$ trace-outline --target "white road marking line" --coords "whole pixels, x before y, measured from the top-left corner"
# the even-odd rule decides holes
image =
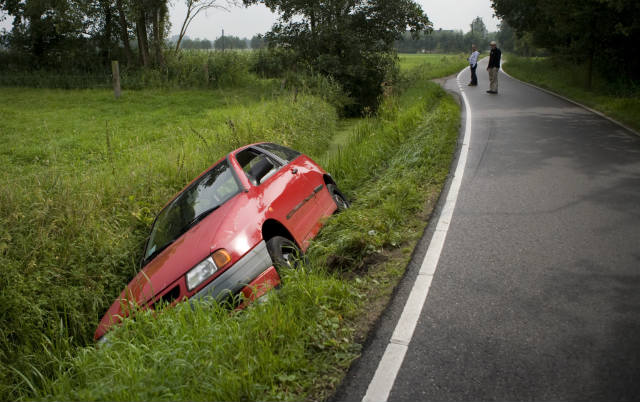
[[[465,68],[458,75],[456,81],[464,101],[466,117],[465,131],[460,153],[454,175],[425,257],[401,315],[365,395],[361,401],[366,402],[386,402],[388,398],[407,351],[429,291],[444,244],[459,192],[467,160],[471,130],[471,108],[463,87],[460,83],[460,76],[469,68]]]

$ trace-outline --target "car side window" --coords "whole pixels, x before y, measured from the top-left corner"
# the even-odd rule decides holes
[[[252,184],[257,186],[266,181],[270,177],[277,172],[281,165],[266,155],[253,149],[249,148],[236,154],[236,158],[241,166],[247,177]]]

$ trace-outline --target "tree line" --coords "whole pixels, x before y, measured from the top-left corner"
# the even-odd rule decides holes
[[[278,22],[262,37],[255,37],[249,42],[252,48],[266,47],[285,57],[280,66],[326,75],[337,81],[352,100],[352,114],[375,109],[385,86],[392,82],[397,75],[394,51],[468,51],[472,42],[482,50],[491,38],[500,41],[502,49],[528,53],[545,51],[588,63],[590,75],[594,68],[611,77],[640,78],[640,53],[633,51],[640,32],[640,3],[636,0],[568,0],[564,2],[545,0],[491,0],[496,14],[502,21],[499,33],[489,33],[480,17],[471,22],[469,32],[433,30],[432,25],[419,4],[412,0],[326,0],[320,3],[314,0],[243,0],[244,5],[263,4],[279,16]],[[8,49],[0,58],[0,70],[11,65],[16,69],[74,69],[80,72],[106,68],[111,60],[120,60],[124,65],[161,69],[169,52],[177,53],[190,23],[200,12],[209,8],[224,8],[233,3],[217,3],[230,0],[183,0],[187,6],[187,14],[173,49],[166,45],[170,27],[168,0],[0,0],[0,11],[14,18],[12,30],[1,35],[2,47]],[[242,48],[247,42],[234,36],[212,42],[213,48]],[[207,45],[201,40],[199,46]]]
[[[183,37],[180,47],[183,49],[195,49],[208,50],[212,49],[219,50],[232,50],[259,49],[265,47],[264,40],[257,35],[250,39],[240,37],[231,35],[219,37],[213,41],[206,39],[197,38],[193,39],[187,36]],[[177,35],[169,39],[169,47],[174,47],[177,40]]]
[[[167,0],[73,0],[63,1],[41,0],[0,0],[0,9],[13,18],[12,30],[1,36],[3,45],[24,64],[39,68],[53,68],[65,63],[83,69],[96,62],[107,64],[113,59],[119,59],[130,66],[136,64],[146,67],[162,65],[164,44],[169,28],[169,9]]]
[[[408,30],[415,39],[422,32],[432,31],[431,23],[419,4],[412,0],[327,0],[320,2],[313,0],[244,0],[243,5],[263,4],[279,16],[279,20],[264,37],[255,39],[256,48],[264,44],[287,58],[281,65],[280,71],[290,68],[328,76],[340,84],[351,101],[348,113],[360,113],[366,110],[374,111],[377,107],[385,83],[390,84],[398,73],[392,45]],[[19,69],[72,69],[83,71],[107,67],[111,60],[119,60],[128,66],[140,66],[144,68],[161,68],[165,65],[166,41],[170,26],[168,0],[0,0],[0,10],[14,18],[12,30],[2,36],[3,45],[9,50],[0,60],[0,69],[10,64]],[[214,0],[184,0],[188,11],[173,50],[178,52],[189,25],[198,13],[209,8],[225,8]],[[224,46],[231,38],[221,39],[220,47]]]
[[[465,52],[469,51],[471,44],[476,44],[479,49],[483,49],[488,48],[490,41],[495,39],[497,33],[493,32],[489,32],[481,17],[476,17],[470,24],[470,30],[464,34],[462,30],[445,30],[441,29],[426,33],[420,34],[418,38],[413,39],[410,32],[406,32],[400,40],[396,41],[395,46],[399,53],[452,53]]]
[[[544,48],[553,55],[569,58],[576,63],[586,63],[588,71],[588,85],[590,86],[594,70],[598,70],[605,77],[615,80],[622,76],[634,80],[640,79],[640,53],[634,51],[640,39],[640,2],[636,0],[566,0],[561,2],[546,0],[491,0],[496,14],[514,34],[513,38],[516,43],[523,40],[535,46]]]

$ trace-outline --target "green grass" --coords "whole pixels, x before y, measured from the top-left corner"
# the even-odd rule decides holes
[[[635,129],[640,131],[640,84],[625,80],[612,82],[595,73],[591,89],[587,89],[587,70],[585,65],[576,65],[568,62],[550,58],[525,58],[512,55],[508,55],[504,67],[505,71],[517,78],[550,90],[597,110]]]
[[[315,156],[323,154],[338,122],[335,108],[316,97],[299,93],[294,101],[290,92],[281,93],[267,82],[261,86],[233,91],[127,91],[118,102],[105,90],[62,91],[56,90],[1,89],[0,137],[3,144],[0,161],[5,167],[0,175],[0,304],[2,323],[0,329],[0,360],[5,370],[0,371],[0,395],[5,399],[14,399],[21,395],[25,385],[18,372],[38,383],[52,374],[51,359],[43,350],[59,358],[75,346],[89,344],[98,319],[135,272],[148,227],[155,214],[172,195],[208,166],[229,151],[243,144],[265,140],[284,143]]]
[[[458,132],[459,106],[436,85],[429,82],[433,69],[418,68],[409,74],[397,95],[386,98],[378,116],[339,123],[335,109],[321,99],[300,92],[296,97],[269,82],[236,91],[127,91],[119,102],[102,90],[71,91],[1,90],[3,99],[0,138],[11,147],[0,155],[7,169],[0,176],[0,307],[2,314],[0,357],[4,370],[0,372],[1,399],[101,400],[321,400],[331,393],[360,349],[362,339],[399,280],[447,174]],[[284,143],[310,154],[332,173],[354,206],[329,220],[309,250],[310,264],[302,270],[286,273],[281,291],[271,293],[266,301],[237,314],[215,305],[181,306],[156,315],[142,314],[114,331],[107,347],[95,348],[89,340],[100,316],[133,274],[148,224],[167,198],[203,169],[239,143],[269,140]]]
[[[444,77],[458,72],[467,65],[466,55],[461,54],[399,54],[400,66],[402,70],[407,71],[417,68],[424,69],[423,78],[430,79]]]

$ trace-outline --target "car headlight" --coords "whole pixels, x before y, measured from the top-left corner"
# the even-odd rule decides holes
[[[186,275],[186,279],[187,289],[190,291],[194,289],[214,274],[220,268],[226,265],[231,259],[229,254],[225,249],[220,249],[192,268]]]

